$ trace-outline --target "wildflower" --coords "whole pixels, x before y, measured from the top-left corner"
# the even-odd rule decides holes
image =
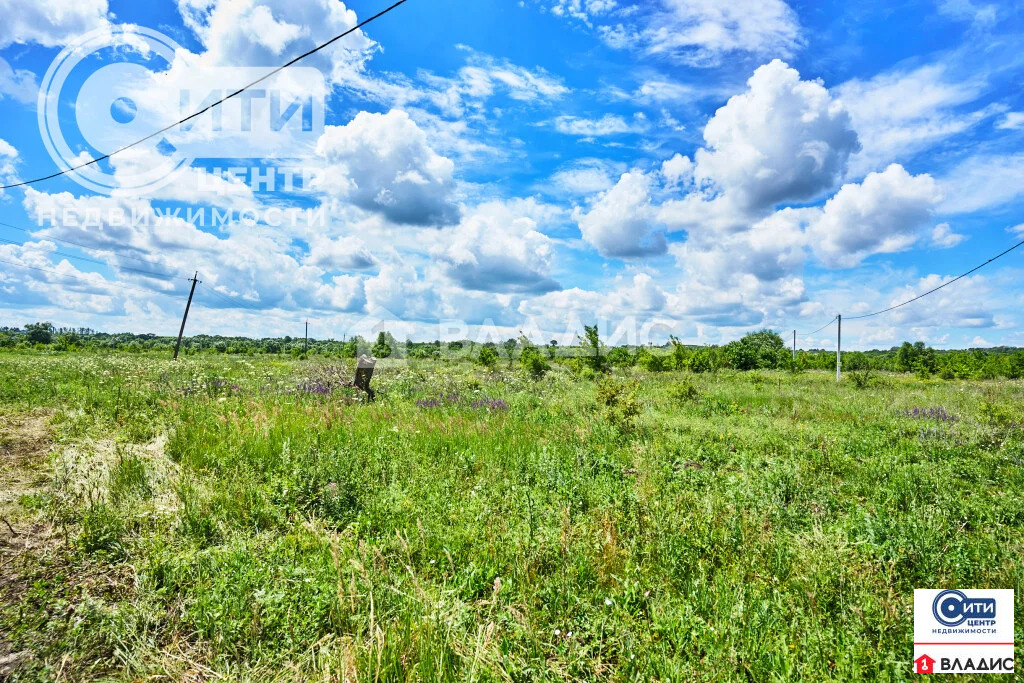
[[[612,601],[610,598],[606,598],[604,602],[605,606],[610,606],[612,605]]]
[[[555,630],[554,628],[554,635],[557,636],[561,635],[560,629],[556,628]]]

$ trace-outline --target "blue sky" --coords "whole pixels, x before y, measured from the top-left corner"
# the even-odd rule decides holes
[[[839,312],[847,318],[886,307],[939,284],[1024,238],[1024,98],[1021,94],[1023,11],[1011,3],[945,0],[898,3],[665,0],[634,5],[616,0],[411,1],[304,63],[320,73],[272,83],[280,92],[323,102],[324,129],[284,131],[274,142],[197,126],[98,164],[108,190],[66,176],[0,194],[0,254],[0,324],[19,325],[42,318],[63,325],[173,334],[192,271],[201,275],[189,332],[293,335],[308,318],[317,336],[343,336],[381,329],[419,339],[527,335],[567,340],[593,320],[618,341],[661,342],[671,333],[691,343],[719,343],[757,328],[812,331]],[[379,11],[386,3],[327,0],[186,0],[146,3],[49,0],[5,10],[12,19],[0,28],[0,174],[7,183],[47,175],[70,158],[86,160],[174,119],[178,92],[261,74]],[[932,296],[895,312],[844,324],[844,347],[882,347],[920,338],[938,347],[1023,345],[1024,248]],[[49,87],[51,111],[70,152],[52,157],[40,126],[40,89]],[[46,73],[89,34],[99,47],[75,65],[58,91]],[[249,181],[284,168],[303,168],[305,181],[272,190]],[[179,161],[170,151],[195,150],[179,173],[140,189],[138,177]],[[141,30],[152,29],[179,46],[169,57],[138,43]],[[138,108],[123,128],[106,120],[116,96]],[[799,339],[803,347],[834,347],[832,329]],[[234,178],[210,179],[210,171],[243,168]],[[229,221],[209,221],[212,210],[235,212]],[[124,225],[119,214],[154,218]]]

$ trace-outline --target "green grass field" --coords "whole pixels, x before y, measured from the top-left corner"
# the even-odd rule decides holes
[[[579,378],[559,367],[537,382],[503,366],[493,372],[465,363],[378,364],[376,403],[366,404],[338,383],[351,378],[353,364],[242,357],[192,357],[176,362],[151,356],[9,353],[0,355],[0,454],[3,458],[0,539],[0,649],[13,679],[206,679],[376,681],[491,680],[670,681],[906,680],[912,678],[912,592],[915,587],[1016,588],[1018,640],[1024,633],[1024,381],[943,381],[885,374],[864,390],[829,373],[615,373],[601,380]]]

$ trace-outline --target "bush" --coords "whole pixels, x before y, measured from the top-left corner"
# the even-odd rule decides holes
[[[700,393],[697,389],[691,382],[684,380],[671,386],[668,391],[668,396],[675,401],[680,402],[684,402],[695,401],[700,397]]]
[[[480,350],[477,359],[480,364],[489,369],[493,368],[496,364],[499,358],[499,354],[494,346],[486,343]]]
[[[689,365],[689,354],[686,349],[676,336],[671,335],[670,340],[672,345],[671,366],[674,370],[678,371],[686,369]]]
[[[650,372],[659,372],[664,370],[664,359],[660,356],[655,355],[645,347],[642,347],[637,350],[635,361],[636,365],[641,368]]]
[[[614,367],[628,367],[634,365],[634,358],[627,347],[615,347],[608,352],[605,358],[608,364]]]
[[[712,372],[718,369],[714,361],[713,355],[710,349],[706,348],[696,352],[690,357],[689,366],[691,372],[699,374],[707,372]]]
[[[596,392],[598,403],[602,406],[604,418],[621,431],[631,431],[635,426],[634,421],[641,411],[641,405],[635,396],[636,383],[619,383],[609,378],[605,378],[598,384]]]
[[[520,364],[524,371],[534,379],[538,379],[544,375],[550,368],[550,367],[537,347],[525,340],[520,355]]]
[[[1006,364],[1005,376],[1009,379],[1019,379],[1024,378],[1024,351],[1018,351],[1010,356]]]
[[[859,389],[863,389],[868,387],[874,382],[875,363],[863,353],[851,353],[848,359],[844,359],[844,364],[846,368],[846,375],[854,384]]]

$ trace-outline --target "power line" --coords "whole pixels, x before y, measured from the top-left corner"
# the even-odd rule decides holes
[[[0,221],[0,226],[4,226],[27,234],[35,240],[47,240],[95,251],[105,251],[109,249],[51,237],[35,236],[27,229]],[[118,264],[116,267],[122,270],[171,279],[178,279],[191,280],[180,275],[175,275],[164,272],[152,271],[125,266]],[[242,300],[222,294],[214,289],[210,288],[206,290],[232,305],[246,308],[255,312],[262,312],[262,309],[250,305]],[[56,249],[53,253],[69,258],[110,267],[114,267],[110,262],[72,254]],[[130,259],[148,265],[158,265],[151,261],[118,253],[119,258]],[[0,242],[22,247],[26,247],[26,244],[0,237]],[[47,271],[69,277],[56,271]],[[120,243],[116,243],[120,246],[129,246]]]
[[[264,310],[250,304],[246,301],[240,298],[223,294],[211,287],[206,288],[208,289],[202,291],[212,294],[218,297],[222,300],[232,305],[248,309],[258,313],[263,313]]]
[[[114,251],[108,247],[99,247],[47,236],[36,236],[28,229],[0,221],[0,225],[15,230],[25,233],[35,240],[46,240],[94,251]],[[232,306],[244,308],[257,313],[265,313],[265,309],[253,305],[242,298],[224,294],[209,286],[206,290],[199,289],[199,293],[206,292],[210,293]],[[118,264],[117,269],[173,280],[183,279],[187,281],[191,279],[181,275],[135,268]],[[51,252],[68,258],[114,268],[112,263],[94,258],[72,254],[59,250]],[[149,265],[160,266],[156,262],[116,252],[119,259],[128,259]],[[26,247],[25,243],[0,237],[0,243],[5,243],[17,246]],[[23,266],[68,277],[72,276],[50,270],[29,266]],[[114,243],[118,246],[134,248],[122,243]],[[141,291],[148,291],[140,288],[132,288]],[[12,262],[8,262],[14,265],[22,265]]]
[[[83,277],[61,272],[56,270],[0,259],[0,263],[4,263],[22,268],[51,273],[59,276],[63,278],[68,278],[80,281],[95,286],[98,284]],[[128,285],[118,282],[113,282],[101,277],[104,284],[108,286],[123,289],[130,289],[142,292],[148,294],[153,294],[155,290]],[[168,294],[168,292],[158,292],[162,294]]]
[[[992,262],[1016,249],[1024,244],[1024,239],[1009,248],[984,262],[947,282],[903,302],[875,312],[856,316],[848,316],[846,320],[860,319],[870,317],[884,313],[906,305],[937,291],[971,274]]]
[[[94,251],[112,251],[109,247],[84,244],[64,239],[47,236],[35,236],[31,230],[4,222],[0,220],[0,225],[27,234],[35,240],[47,240],[56,242],[71,246]],[[134,256],[129,255],[118,252],[118,257],[122,259],[127,259],[151,266],[160,267],[161,264]],[[116,242],[117,246],[135,249],[130,245]],[[182,276],[173,276],[165,274],[164,277],[184,277]]]
[[[116,268],[121,270],[138,273],[155,277],[170,279],[177,279],[177,277],[166,273],[144,270],[121,265],[117,265]],[[52,253],[65,257],[109,267],[114,267],[108,262],[83,256],[71,254],[60,250],[54,250]],[[0,242],[25,248],[27,244],[4,238],[0,238]]]
[[[801,333],[803,332],[797,332],[801,336],[808,336],[814,334],[821,331],[828,327],[839,318],[836,316],[824,325],[821,327],[811,332]]]
[[[112,152],[75,166],[42,177],[1,186],[0,190],[24,186],[51,179],[99,162],[140,144],[205,113],[269,78],[305,58],[319,51],[359,29],[403,4],[406,0],[399,0],[394,4],[338,35],[272,70],[263,76],[196,112],[182,119],[129,144],[119,148]]]

